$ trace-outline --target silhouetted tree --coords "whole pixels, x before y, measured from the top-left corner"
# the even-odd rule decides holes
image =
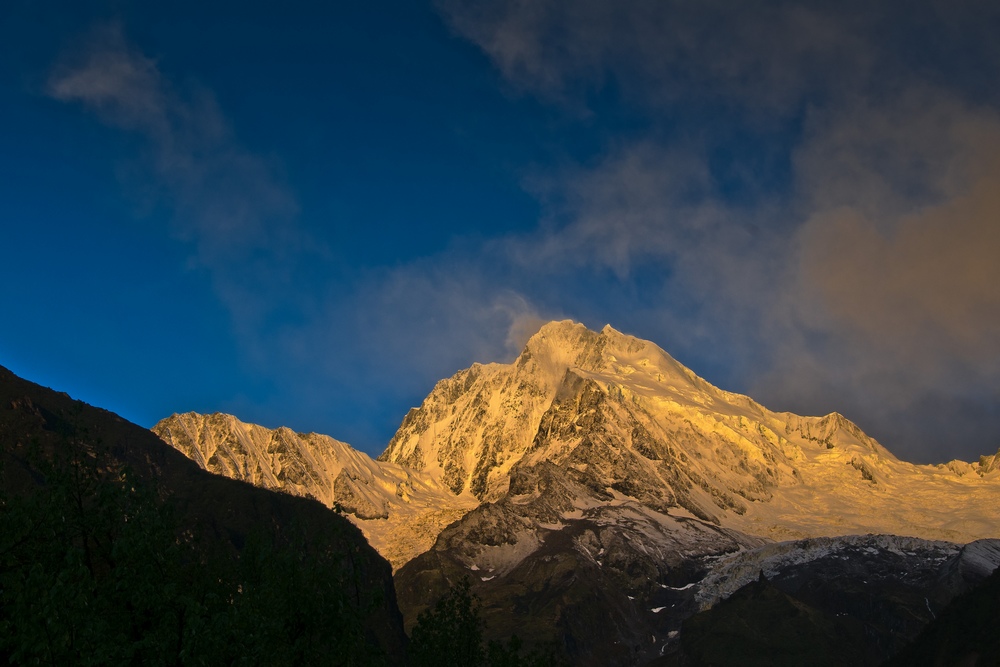
[[[421,613],[411,635],[409,656],[414,667],[555,667],[560,664],[553,654],[534,651],[525,656],[520,653],[522,645],[518,637],[513,636],[506,642],[491,641],[484,646],[485,621],[481,618],[479,599],[471,593],[469,580],[465,578],[457,584],[433,607]]]
[[[9,664],[86,665],[302,665],[375,665],[387,663],[363,632],[364,604],[347,598],[341,555],[323,535],[299,535],[280,545],[262,534],[250,537],[240,553],[199,542],[197,532],[179,527],[171,507],[155,490],[136,483],[129,474],[98,458],[59,464],[40,464],[45,481],[36,492],[10,497],[0,494],[0,661]]]

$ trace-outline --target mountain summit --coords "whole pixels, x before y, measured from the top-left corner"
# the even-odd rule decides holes
[[[706,396],[718,391],[655,345],[621,333],[606,325],[599,334],[569,320],[545,324],[529,341],[513,364],[478,364],[438,383],[421,406],[410,411],[380,459],[431,472],[456,493],[467,489],[483,500],[495,499],[505,492],[509,470],[521,457],[535,448],[539,426],[555,400],[572,390],[570,385],[588,378],[601,376],[613,380],[641,380],[634,387],[676,397]]]
[[[420,407],[410,412],[380,460],[416,469],[456,493],[473,493],[482,504],[442,530],[433,547],[398,569],[394,579],[404,615],[410,623],[450,583],[470,577],[497,638],[515,631],[530,645],[560,644],[572,665],[637,665],[676,651],[681,622],[764,573],[775,580],[790,609],[819,609],[811,617],[819,626],[850,611],[867,658],[859,664],[877,664],[920,629],[947,600],[985,575],[964,576],[970,562],[984,561],[983,573],[1000,563],[1000,543],[988,540],[962,548],[956,544],[1000,535],[995,519],[1000,503],[1000,478],[991,459],[937,467],[904,463],[839,413],[814,418],[770,411],[748,397],[713,387],[655,345],[606,327],[597,333],[569,321],[543,326],[513,363],[475,366],[439,383]],[[747,608],[762,609],[770,604],[768,596]]]

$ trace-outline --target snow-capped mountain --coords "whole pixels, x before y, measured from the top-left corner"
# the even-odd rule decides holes
[[[425,474],[394,464],[375,461],[344,443],[325,435],[296,433],[287,428],[271,429],[244,423],[232,416],[223,414],[200,415],[192,412],[174,415],[159,422],[152,429],[162,439],[209,471],[269,489],[315,498],[329,507],[338,509],[360,527],[371,544],[396,568],[428,548],[443,528],[479,503],[469,493],[455,495]]]
[[[419,408],[411,410],[380,459],[420,471],[457,493],[470,492],[483,501],[495,501],[508,492],[521,496],[542,493],[530,484],[511,488],[511,479],[524,480],[516,472],[544,463],[556,465],[602,503],[621,496],[663,513],[679,507],[704,520],[746,533],[776,539],[875,532],[963,542],[1000,535],[994,516],[1000,515],[1000,476],[995,457],[984,457],[977,465],[959,462],[938,466],[919,466],[901,461],[840,414],[806,417],[769,411],[748,397],[720,390],[695,375],[655,345],[618,332],[608,326],[598,333],[568,321],[545,324],[512,364],[475,365],[438,384]]]

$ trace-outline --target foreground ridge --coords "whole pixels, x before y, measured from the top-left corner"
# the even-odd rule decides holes
[[[172,662],[229,663],[253,654],[267,663],[274,652],[309,663],[321,658],[316,640],[339,643],[355,664],[377,663],[378,653],[392,663],[405,659],[406,642],[389,566],[367,543],[356,528],[315,501],[275,493],[205,472],[148,430],[111,413],[22,379],[0,366],[0,535],[4,540],[0,593],[0,652],[13,664],[77,664],[85,656],[104,656],[97,661],[119,663]],[[291,607],[308,618],[284,613]],[[244,630],[251,626],[260,631],[248,637]]]

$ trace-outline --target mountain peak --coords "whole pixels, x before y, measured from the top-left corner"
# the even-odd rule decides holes
[[[531,337],[515,363],[473,367],[439,383],[421,406],[410,413],[380,459],[421,470],[456,494],[470,493],[482,501],[498,501],[515,485],[517,497],[532,497],[542,492],[527,481],[534,466],[556,466],[600,500],[620,493],[661,511],[679,507],[695,516],[732,528],[806,537],[830,530],[816,499],[839,508],[841,526],[860,531],[885,530],[952,538],[980,537],[993,532],[976,515],[957,528],[950,507],[939,523],[929,519],[917,498],[935,484],[959,485],[955,495],[994,507],[997,492],[975,484],[991,465],[969,466],[965,479],[951,470],[930,470],[903,463],[838,412],[818,418],[771,412],[748,397],[722,390],[697,376],[655,344],[604,326],[598,333],[575,321],[548,322]],[[896,497],[895,490],[905,486],[922,489]],[[793,527],[787,518],[790,512],[801,519]]]
[[[541,373],[546,385],[553,387],[561,382],[566,370],[572,369],[617,380],[627,377],[637,378],[645,375],[652,382],[651,386],[669,386],[682,392],[715,395],[719,390],[698,376],[654,343],[618,331],[609,324],[597,332],[588,329],[585,325],[569,320],[547,323],[529,340],[515,365],[519,367],[531,366],[532,372]]]
[[[571,350],[579,351],[602,339],[606,341],[628,341],[633,344],[646,345],[646,342],[616,330],[609,323],[598,331],[590,330],[587,326],[573,320],[568,319],[559,321],[552,321],[545,324],[529,339],[526,348],[531,347],[536,348],[544,346],[557,346],[565,350]]]
[[[533,358],[544,369],[560,375],[567,366],[578,365],[578,359],[592,352],[599,335],[591,331],[582,324],[568,320],[551,322],[541,327],[527,342],[519,358],[520,365]]]
[[[569,319],[560,321],[552,321],[543,325],[527,342],[526,348],[545,346],[556,346],[564,349],[577,348],[592,341],[597,335],[581,323]]]
[[[598,333],[579,323],[567,320],[546,323],[530,338],[515,363],[472,367],[438,383],[422,405],[410,412],[380,459],[427,472],[458,495],[467,490],[480,499],[496,499],[506,492],[510,470],[529,450],[534,451],[539,425],[558,395],[580,391],[583,383],[596,383],[604,387],[627,387],[631,395],[670,395],[672,400],[700,404],[710,403],[720,393],[655,345],[605,326]]]
[[[567,368],[577,367],[593,372],[600,372],[620,358],[630,358],[649,349],[647,356],[654,357],[659,361],[667,360],[668,365],[679,365],[671,357],[654,345],[633,336],[621,333],[609,325],[605,325],[599,332],[592,331],[583,324],[569,320],[548,322],[527,342],[519,360],[522,365],[533,358],[542,369],[547,369],[560,379]],[[686,376],[689,372],[684,368],[683,372]]]

